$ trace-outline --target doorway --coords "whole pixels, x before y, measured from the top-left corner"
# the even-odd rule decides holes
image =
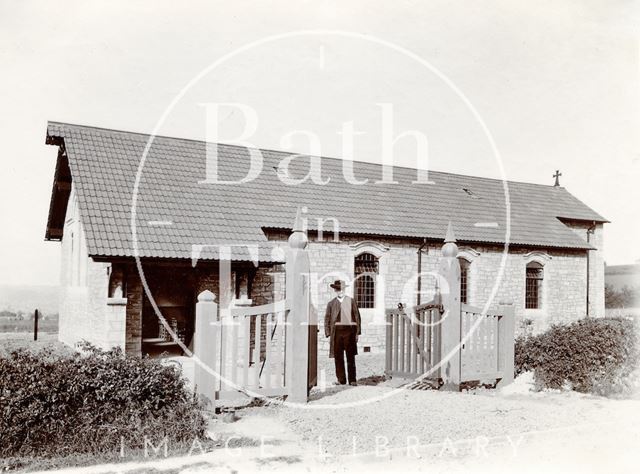
[[[154,357],[184,355],[182,348],[177,341],[178,340],[191,350],[194,328],[196,294],[191,269],[181,269],[168,266],[155,268],[145,272],[150,292],[162,316],[165,320],[171,331],[164,325],[156,313],[146,293],[143,293],[142,318],[142,354]],[[177,340],[173,337],[172,332],[177,336]]]

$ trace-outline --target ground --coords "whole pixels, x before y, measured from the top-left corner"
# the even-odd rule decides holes
[[[50,348],[59,353],[63,353],[71,351],[68,347],[58,341],[56,333],[39,333],[37,341],[33,341],[33,333],[27,332],[0,332],[0,355],[20,348],[26,348],[36,351],[45,348]]]
[[[384,371],[385,357],[384,353],[367,353],[356,356],[356,360],[357,368],[356,373],[358,379],[365,379],[375,375],[381,375]],[[321,352],[318,355],[318,387],[327,387],[332,385],[336,381],[334,359],[330,359],[327,353]]]
[[[544,470],[570,472],[636,472],[634,456],[640,443],[640,399],[617,400],[560,391],[533,392],[530,377],[528,373],[503,390],[476,390],[459,393],[396,389],[397,379],[374,386],[330,386],[323,391],[315,388],[308,406],[274,405],[241,409],[236,412],[237,421],[228,423],[219,418],[211,420],[210,435],[222,439],[233,435],[243,440],[253,439],[241,448],[219,449],[213,452],[165,459],[159,458],[118,464],[82,468],[82,472],[146,472],[152,470],[187,473],[264,471],[297,472],[303,469],[309,472],[343,472],[354,469],[375,472],[398,470],[433,472],[540,472]],[[360,355],[358,359],[361,378],[378,371],[383,358],[376,355]],[[325,379],[332,381],[331,360],[320,358],[319,369],[325,368]]]

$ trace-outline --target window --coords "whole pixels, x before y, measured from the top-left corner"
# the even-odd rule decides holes
[[[469,272],[470,262],[463,258],[459,258],[460,268],[460,274],[461,278],[460,283],[460,302],[464,304],[468,304],[469,286]]]
[[[108,297],[111,298],[115,297],[122,298],[126,298],[126,276],[123,267],[117,265],[113,265],[111,269],[109,280],[108,291]]]
[[[537,262],[530,262],[526,268],[526,277],[525,300],[525,308],[530,309],[539,309],[541,306],[542,296],[543,266]]]
[[[355,302],[359,308],[375,308],[375,303],[376,279],[378,272],[378,259],[373,255],[369,253],[363,253],[355,257],[354,261],[355,293]]]

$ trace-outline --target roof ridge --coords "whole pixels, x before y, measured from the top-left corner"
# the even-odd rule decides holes
[[[177,140],[202,144],[215,144],[233,148],[250,149],[255,149],[260,151],[281,154],[289,156],[293,155],[314,156],[309,154],[261,147],[244,146],[227,143],[217,142],[209,142],[205,140],[164,135],[155,135],[154,140],[158,138],[172,140]],[[426,170],[430,173],[452,176],[495,181],[500,182],[506,182],[510,184],[522,184],[546,188],[557,188],[573,196],[565,187],[529,182],[525,181],[507,180],[500,178],[479,176],[475,175],[436,170]],[[48,125],[67,126],[132,135],[137,135],[151,137],[151,133],[132,131],[64,122],[52,121],[48,121]],[[333,160],[342,162],[347,161],[378,167],[384,166],[383,164],[359,160],[346,160],[343,158],[321,155],[321,159]],[[399,165],[393,165],[392,169],[405,169],[415,171],[419,169],[414,167]]]

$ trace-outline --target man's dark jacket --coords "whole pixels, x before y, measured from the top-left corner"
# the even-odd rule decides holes
[[[335,336],[336,323],[340,320],[340,314],[341,304],[337,297],[336,297],[328,303],[325,315],[324,326],[325,336],[330,338],[330,346],[329,357],[334,358]],[[342,304],[346,310],[350,312],[352,322],[355,323],[357,330],[356,334],[361,335],[361,320],[358,308],[354,300],[350,297],[345,295]],[[356,348],[356,355],[357,353],[357,346]]]

